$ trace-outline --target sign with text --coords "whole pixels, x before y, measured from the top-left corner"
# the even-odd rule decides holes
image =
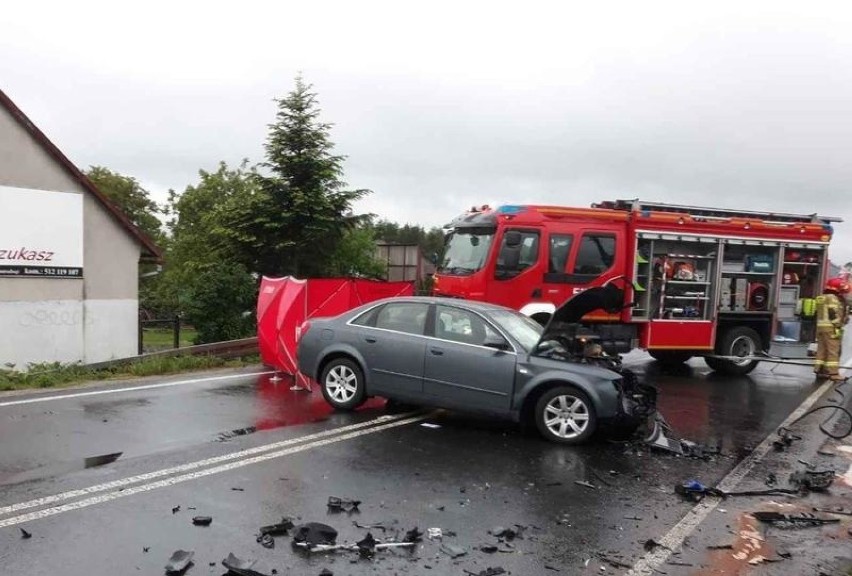
[[[56,192],[0,186],[0,277],[83,278],[83,194]]]

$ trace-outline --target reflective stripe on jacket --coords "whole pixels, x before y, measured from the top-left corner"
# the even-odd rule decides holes
[[[830,293],[826,293],[816,297],[816,322],[818,328],[822,327],[841,328],[845,322],[845,312],[844,307],[837,295]]]

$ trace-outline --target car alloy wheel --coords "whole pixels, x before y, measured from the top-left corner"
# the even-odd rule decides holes
[[[365,395],[362,372],[356,363],[346,358],[338,358],[333,360],[325,367],[322,377],[322,392],[325,399],[333,406],[338,409],[345,410],[353,409],[360,405],[365,399]]]
[[[545,408],[545,424],[555,436],[567,439],[574,438],[584,432],[589,423],[589,411],[587,406],[579,399],[571,395],[560,395],[548,402]]]
[[[341,364],[333,368],[326,374],[325,385],[333,399],[341,403],[346,403],[354,397],[357,391],[357,378],[353,370],[346,366]]]
[[[554,441],[567,444],[573,444],[582,443],[592,435],[596,426],[596,417],[594,408],[586,394],[572,387],[566,386],[561,386],[550,390],[540,397],[536,406],[536,423],[541,433],[547,438]]]

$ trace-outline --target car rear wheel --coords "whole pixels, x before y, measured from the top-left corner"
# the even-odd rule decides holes
[[[535,419],[538,430],[546,439],[563,444],[578,444],[586,441],[594,433],[596,426],[596,414],[593,406],[587,395],[574,387],[566,386],[560,386],[550,390],[541,396],[536,404],[535,413]]]
[[[330,361],[323,370],[321,381],[322,393],[326,401],[336,409],[346,411],[355,409],[365,401],[366,397],[363,373],[358,365],[353,361],[347,358],[337,358]]]

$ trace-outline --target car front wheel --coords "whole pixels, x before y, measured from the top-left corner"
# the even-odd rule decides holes
[[[566,386],[559,386],[548,391],[539,398],[535,410],[535,419],[538,430],[546,439],[563,444],[577,444],[585,442],[594,433],[596,426],[596,416],[594,407],[587,395],[574,387]]]
[[[365,401],[366,397],[363,373],[358,365],[353,361],[347,358],[336,358],[329,362],[322,372],[321,385],[322,393],[326,401],[336,409],[346,411],[355,409]]]

